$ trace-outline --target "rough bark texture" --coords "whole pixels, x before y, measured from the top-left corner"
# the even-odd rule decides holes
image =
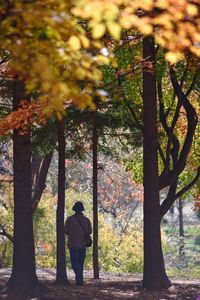
[[[144,263],[143,286],[148,289],[161,288],[166,288],[171,284],[166,274],[165,269],[161,243],[160,224],[159,182],[158,171],[158,157],[157,134],[157,128],[156,124],[157,120],[157,107],[156,90],[155,63],[155,51],[154,40],[150,37],[145,37],[143,43],[143,58],[144,62],[143,75],[143,89],[144,111],[144,187]]]
[[[59,284],[66,284],[68,283],[66,270],[66,258],[65,245],[64,224],[64,220],[65,198],[65,147],[64,124],[64,120],[60,120],[62,121],[58,121],[58,149],[59,155],[58,178],[58,200],[56,216],[56,227],[57,241],[56,264],[56,283]]]
[[[95,279],[99,279],[99,271],[98,252],[98,184],[98,180],[97,151],[98,132],[97,129],[97,112],[96,110],[93,114],[93,142],[92,140],[93,146],[93,263],[94,277]]]
[[[35,257],[34,246],[33,229],[32,212],[31,189],[31,146],[30,133],[28,132],[21,136],[18,131],[14,131],[13,138],[14,171],[14,235],[13,260],[12,273],[9,282],[9,286],[12,291],[18,291],[24,293],[29,292],[34,289],[38,282],[35,267]],[[18,108],[21,99],[25,99],[24,90],[24,84],[20,81],[16,80],[14,83],[13,100],[14,111]]]

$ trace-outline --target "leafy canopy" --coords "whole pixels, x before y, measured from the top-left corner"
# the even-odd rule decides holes
[[[195,55],[200,57],[200,51],[199,47],[200,39],[199,31],[200,27],[200,15],[198,1],[178,0],[164,0],[160,1],[150,0],[137,1],[125,0],[70,0],[66,1],[54,0],[41,1],[23,0],[10,1],[0,1],[0,47],[1,57],[9,57],[4,68],[3,75],[11,78],[16,76],[23,80],[29,92],[38,91],[38,97],[45,106],[44,112],[50,115],[55,110],[59,118],[63,113],[63,109],[68,103],[72,103],[82,109],[88,106],[94,109],[93,96],[99,93],[97,89],[102,76],[98,65],[108,63],[108,58],[100,54],[100,50],[103,46],[108,32],[110,37],[119,40],[123,29],[127,31],[135,30],[144,35],[153,34],[159,44],[168,49],[165,57],[173,63],[180,59],[183,52],[188,51]]]

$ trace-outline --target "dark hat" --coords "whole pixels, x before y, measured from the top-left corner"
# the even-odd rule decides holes
[[[84,209],[83,203],[81,201],[77,201],[73,207],[72,209],[76,212],[82,212]]]

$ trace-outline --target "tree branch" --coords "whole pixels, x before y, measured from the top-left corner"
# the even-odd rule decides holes
[[[46,184],[46,179],[48,171],[51,161],[53,154],[53,152],[51,152],[45,156],[43,160],[42,164],[38,177],[35,187],[34,192],[32,198],[33,213],[34,213],[37,207],[42,195],[43,191],[45,188],[46,187],[45,182]]]
[[[5,228],[1,223],[0,225],[0,230],[1,228],[0,235],[7,237],[5,238],[8,238],[13,244],[13,236],[8,233]]]
[[[200,73],[199,70],[194,74],[194,76],[192,82],[186,93],[186,97],[188,97],[192,91],[195,84],[196,84],[197,80],[198,77]]]
[[[140,123],[131,105],[130,106],[130,102],[129,104],[126,98],[125,100],[126,106],[127,106],[135,123],[135,127],[139,129],[143,132],[143,127]]]
[[[179,148],[179,141],[173,131],[174,129],[175,124],[177,121],[177,117],[175,117],[176,113],[175,114],[172,123],[171,127],[168,126],[166,121],[167,117],[164,112],[164,107],[162,89],[162,81],[158,82],[158,95],[160,110],[159,109],[160,117],[160,121],[167,135],[168,139],[166,150],[166,159],[164,163],[164,167],[163,171],[161,175],[162,176],[166,175],[169,171],[170,161],[170,155],[174,156],[173,155],[171,149],[171,142],[173,145],[173,151],[174,149],[178,150],[176,152],[178,156]],[[177,156],[176,159],[176,163],[173,158],[174,167],[175,166],[177,162]]]
[[[200,176],[200,166],[197,170],[197,173],[193,180],[186,186],[178,192],[175,196],[175,200],[179,198],[185,193],[190,190],[193,185],[197,182]]]
[[[197,182],[200,176],[200,166],[197,170],[197,173],[193,180],[186,186],[173,196],[171,196],[171,193],[162,203],[160,209],[160,215],[161,219],[162,219],[164,215],[168,212],[169,209],[176,199],[180,198],[181,196],[189,190],[190,190],[193,185]],[[174,184],[175,186],[175,183]]]
[[[164,169],[162,173],[164,174],[169,171],[170,157],[170,144],[171,137],[170,139],[171,133],[170,129],[167,124],[166,119],[164,112],[163,96],[162,91],[162,81],[159,81],[157,85],[158,94],[159,106],[159,111],[160,121],[168,137],[168,140],[166,150],[166,156],[164,165]]]
[[[167,174],[162,174],[160,177],[159,184],[160,190],[176,181],[180,173],[184,170],[189,152],[191,148],[192,143],[196,127],[198,120],[196,112],[186,96],[180,88],[180,86],[178,83],[176,75],[172,67],[170,70],[170,74],[173,87],[176,94],[179,100],[179,101],[183,106],[186,112],[188,124],[187,128],[187,132],[185,140],[178,160],[176,165],[174,169]]]
[[[184,82],[186,78],[187,73],[189,68],[189,62],[187,62],[184,70],[183,75],[180,82],[180,87],[182,90],[184,83]]]

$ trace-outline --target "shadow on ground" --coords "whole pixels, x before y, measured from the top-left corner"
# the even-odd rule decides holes
[[[200,300],[200,286],[199,281],[195,281],[191,282],[179,279],[174,281],[174,285],[166,290],[149,291],[142,288],[141,277],[122,276],[119,274],[115,275],[108,273],[103,274],[102,279],[98,280],[91,279],[93,274],[86,274],[86,280],[84,286],[75,286],[73,274],[69,272],[69,277],[71,284],[67,286],[56,286],[54,282],[55,278],[55,271],[47,270],[39,270],[38,274],[41,282],[41,286],[36,295],[24,298],[24,297],[14,295],[9,297],[6,293],[5,285],[10,275],[10,270],[4,270],[0,269],[0,299],[15,300],[66,300],[113,300],[111,299],[121,300],[131,299],[146,300]]]
[[[91,281],[87,281],[85,285],[77,288],[73,282],[70,286],[64,287],[56,287],[53,282],[44,282],[44,285],[48,288],[44,294],[39,298],[44,300],[51,299],[59,300],[63,299],[78,300],[76,299],[84,300],[88,299],[95,300],[129,299],[148,300],[171,300],[175,299],[182,300],[200,300],[200,290],[198,285],[188,284],[176,284],[168,289],[167,290],[151,291],[143,290],[141,281],[126,282],[122,281],[112,282],[104,282],[92,280]],[[199,293],[199,299],[197,298]]]

